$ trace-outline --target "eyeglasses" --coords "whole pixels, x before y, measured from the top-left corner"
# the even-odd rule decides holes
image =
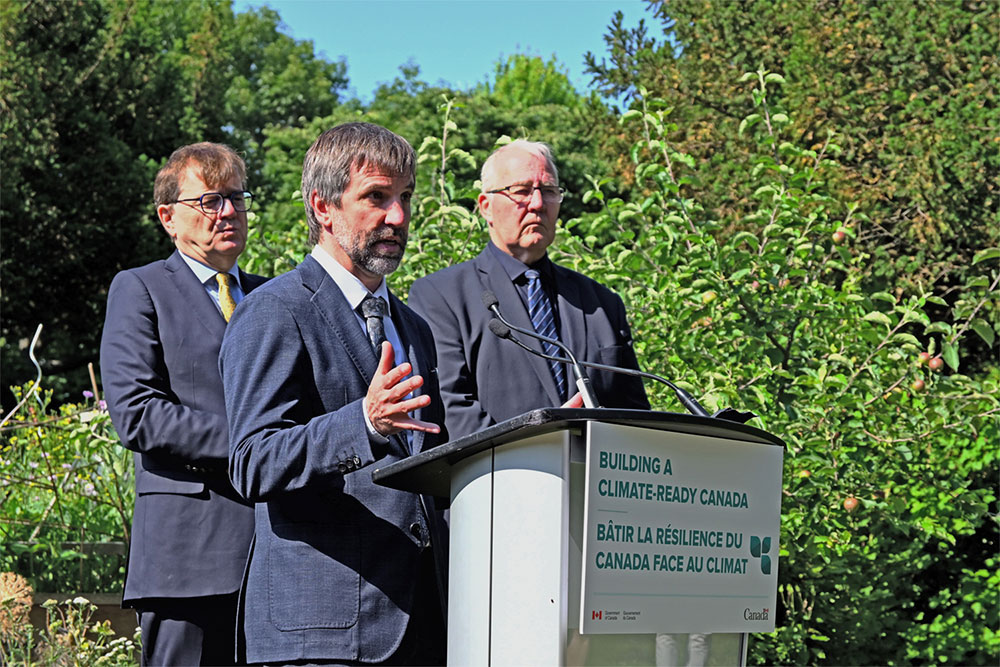
[[[565,194],[565,189],[559,186],[554,186],[548,185],[535,187],[533,184],[517,184],[487,191],[488,194],[504,193],[514,201],[520,203],[525,203],[530,201],[535,190],[540,191],[544,203],[553,203],[562,202]]]
[[[197,198],[177,199],[172,203],[178,203],[197,202],[203,212],[210,215],[217,213],[224,208],[224,200],[227,199],[231,202],[236,212],[247,212],[251,207],[253,199],[253,194],[248,191],[239,191],[226,195],[216,192],[207,192]]]

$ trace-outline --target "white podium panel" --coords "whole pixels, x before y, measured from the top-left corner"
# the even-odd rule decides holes
[[[569,433],[561,430],[483,452],[469,459],[471,464],[453,477],[451,519],[448,663],[455,665],[525,665],[525,655],[533,656],[533,664],[562,665],[566,617],[569,502],[568,461]]]

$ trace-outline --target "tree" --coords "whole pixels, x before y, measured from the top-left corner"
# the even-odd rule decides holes
[[[108,257],[138,260],[163,252],[165,239],[142,220],[154,167],[131,142],[137,134],[162,125],[155,119],[161,80],[155,77],[137,86],[131,76],[143,77],[143,68],[126,68],[122,25],[113,23],[107,9],[99,3],[68,3],[11,2],[3,4],[2,105],[4,196],[0,205],[4,242],[0,271],[3,287],[3,362],[5,376],[26,378],[34,375],[24,352],[37,324],[45,322],[43,364],[49,371],[68,372],[96,360],[96,348],[102,321],[104,291],[110,282]],[[120,8],[120,19],[127,22],[132,5]]]
[[[705,3],[698,0],[647,3],[663,33],[659,40],[644,25],[628,31],[616,15],[605,38],[609,51],[606,59],[587,54],[588,69],[603,92],[618,94],[642,87],[670,102],[680,129],[674,141],[699,164],[691,178],[706,185],[704,204],[722,217],[744,215],[748,204],[730,184],[752,148],[733,131],[749,113],[748,101],[733,92],[741,72],[761,67],[784,72],[788,83],[775,95],[774,103],[798,110],[788,136],[818,151],[826,140],[826,128],[836,127],[843,151],[839,173],[830,174],[835,188],[867,210],[874,223],[861,241],[882,261],[873,262],[871,278],[883,286],[940,283],[942,292],[961,282],[977,249],[997,245],[999,161],[993,137],[996,120],[1000,21],[994,3],[958,0],[919,4],[868,0],[804,3],[791,0]]]
[[[560,105],[570,108],[578,107],[581,103],[581,98],[572,85],[565,70],[561,68],[554,55],[546,62],[539,57],[522,54],[516,54],[495,63],[494,80],[481,85],[478,92],[509,108],[521,108],[540,105]]]
[[[34,376],[25,348],[39,322],[45,324],[41,363],[59,402],[66,400],[68,390],[89,386],[85,365],[96,360],[107,287],[116,271],[164,257],[171,248],[153,215],[151,194],[155,171],[176,147],[202,139],[229,143],[247,156],[250,183],[265,199],[272,194],[260,176],[259,144],[269,126],[305,123],[304,117],[332,112],[346,83],[344,62],[330,63],[314,56],[312,45],[281,34],[278,16],[268,8],[234,16],[228,0],[170,3],[143,0],[46,3],[14,0],[0,5],[4,48],[0,52],[4,181],[0,213],[4,244],[0,267],[4,374],[12,378]]]
[[[866,280],[873,255],[856,241],[873,222],[862,205],[843,199],[828,178],[838,173],[840,147],[833,141],[816,150],[795,140],[795,118],[771,106],[771,94],[786,85],[782,75],[761,70],[743,77],[740,85],[753,88],[742,134],[752,149],[731,186],[747,205],[736,225],[701,204],[702,189],[689,177],[700,165],[670,140],[686,134],[673,120],[669,100],[642,96],[621,121],[639,136],[629,154],[636,180],[633,198],[616,198],[595,187],[586,198],[602,206],[596,219],[578,221],[556,244],[556,257],[622,292],[632,317],[638,356],[651,371],[679,380],[710,409],[734,405],[760,415],[754,423],[786,439],[777,630],[751,642],[750,661],[756,664],[993,664],[1000,647],[994,590],[1000,581],[996,571],[998,454],[994,443],[1000,436],[997,365],[966,376],[960,342],[968,335],[995,341],[995,326],[980,320],[983,310],[1000,297],[1000,248],[981,249],[973,258],[973,269],[949,307],[928,286],[911,296],[873,289]],[[946,372],[920,365],[920,351],[945,357]],[[590,229],[617,229],[616,241],[597,245]],[[650,401],[669,410],[675,399],[657,386]]]

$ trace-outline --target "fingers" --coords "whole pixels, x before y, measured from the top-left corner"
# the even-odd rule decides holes
[[[400,428],[407,430],[421,431],[435,434],[440,433],[440,426],[432,423],[413,419],[408,417],[400,421]]]
[[[393,367],[394,359],[394,354],[392,344],[387,340],[382,343],[380,352],[381,353],[376,374],[380,374],[384,375],[390,372]]]
[[[582,407],[584,404],[582,393],[578,392],[560,407],[567,408],[575,408]]]
[[[367,415],[373,427],[380,433],[387,436],[402,430],[413,430],[434,433],[440,432],[440,426],[431,423],[413,419],[409,413],[429,405],[432,399],[426,395],[411,396],[424,382],[420,375],[412,375],[412,364],[404,363],[394,367],[394,354],[390,343],[386,342],[382,346],[378,367],[368,389],[366,400]]]

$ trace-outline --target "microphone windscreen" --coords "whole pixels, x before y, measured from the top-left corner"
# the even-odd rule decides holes
[[[498,306],[499,302],[496,296],[492,291],[487,290],[482,293],[482,300],[484,305],[488,310],[493,308],[494,306]]]
[[[489,323],[489,329],[493,334],[502,339],[510,338],[511,332],[509,327],[494,317]]]

